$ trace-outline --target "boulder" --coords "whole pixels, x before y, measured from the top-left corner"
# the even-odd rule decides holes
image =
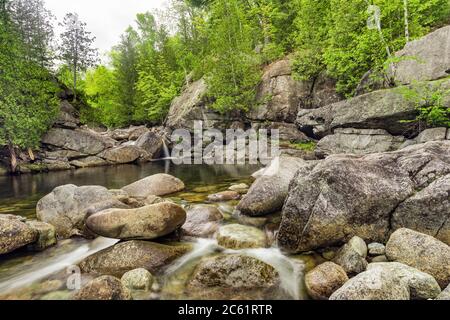
[[[224,202],[229,201],[238,200],[241,198],[241,194],[237,192],[233,191],[224,191],[215,194],[209,195],[207,199],[211,202]]]
[[[450,282],[450,247],[444,243],[430,236],[408,229],[403,228],[398,230],[392,234],[386,246],[386,255],[390,261],[402,263],[431,275],[437,280],[442,289],[448,286]]]
[[[449,76],[450,64],[450,57],[448,53],[450,49],[450,26],[446,26],[435,31],[418,40],[412,41],[407,43],[404,49],[396,53],[396,57],[400,58],[400,61],[392,66],[390,71],[393,75],[396,83],[405,84],[409,84],[418,81],[424,81],[435,80]]]
[[[121,164],[125,164],[134,162],[138,159],[144,154],[143,150],[135,146],[129,145],[124,145],[126,146],[121,146],[106,150],[97,156],[111,162]]]
[[[262,231],[254,227],[247,226],[236,224],[229,224],[221,227],[217,232],[216,237],[219,245],[226,248],[235,250],[253,248],[265,248],[268,244],[268,240],[266,234]]]
[[[116,194],[114,194],[113,190],[109,190],[114,196],[115,197],[104,201],[98,202],[88,207],[86,211],[87,213],[86,219],[92,215],[109,209],[130,209],[130,206],[124,203],[118,199]]]
[[[375,268],[362,273],[351,279],[347,282],[339,289],[331,295],[330,300],[410,300],[410,295],[408,287],[403,280],[399,278],[387,271],[381,268]]]
[[[158,196],[162,196],[172,194],[184,190],[185,186],[182,181],[172,176],[165,174],[156,174],[143,179],[122,188],[122,189],[128,193],[130,197],[139,198],[146,198],[152,195]]]
[[[431,235],[445,243],[450,245],[450,173],[430,183],[430,185],[419,191],[405,201],[400,204],[393,214],[392,219],[392,226],[394,230],[402,227],[412,229],[419,232]]]
[[[285,141],[294,143],[299,142],[306,142],[310,140],[304,133],[300,131],[294,123],[267,122],[252,124],[252,128],[256,130],[264,129],[267,130],[278,130],[279,136],[280,141]]]
[[[132,239],[151,240],[165,236],[180,228],[186,222],[186,213],[182,207],[168,202],[152,205],[136,209],[110,209],[91,215],[86,221],[86,225],[89,230],[98,235],[109,238],[127,240]]]
[[[228,190],[232,191],[237,192],[240,194],[246,194],[248,191],[249,190],[249,186],[247,184],[243,183],[241,184],[239,184],[230,186]]]
[[[0,255],[10,253],[17,249],[21,248],[27,245],[35,242],[38,238],[38,232],[33,228],[24,222],[22,221],[20,217],[10,216],[6,216],[0,215]]]
[[[315,300],[328,300],[331,295],[338,289],[344,285],[349,279],[344,269],[338,265],[331,262],[327,262],[320,265],[307,273],[305,277],[305,282],[307,291],[309,296]]]
[[[367,254],[367,247],[365,243],[360,237],[354,237],[338,251],[333,261],[344,269],[347,274],[352,275],[358,274],[366,270],[368,264],[366,260]]]
[[[107,161],[99,157],[94,156],[90,156],[88,157],[74,160],[70,162],[71,165],[77,168],[85,168],[94,167],[105,166],[109,164]]]
[[[77,110],[66,100],[62,100],[60,104],[60,111],[58,116],[54,124],[54,125],[62,127],[71,128],[75,128],[80,125],[79,115]]]
[[[129,135],[128,139],[131,141],[135,141],[137,140],[143,135],[149,131],[149,129],[145,126],[138,126],[136,127],[132,126],[127,130],[129,131]]]
[[[212,236],[218,229],[223,218],[222,214],[215,206],[198,205],[187,211],[187,218],[185,223],[182,227],[182,233],[187,236],[203,238]]]
[[[404,281],[409,288],[410,295],[411,299],[422,300],[434,299],[441,293],[441,289],[435,279],[430,275],[408,266],[400,263],[393,262],[389,263],[373,263],[369,264],[368,271],[378,268],[382,269],[382,271],[390,274]]]
[[[74,300],[132,300],[131,294],[127,288],[123,286],[120,280],[114,277],[108,276],[103,276],[93,280],[87,284],[74,295]]]
[[[404,136],[393,136],[384,130],[362,129],[349,129],[336,129],[333,135],[329,135],[320,140],[316,148],[316,156],[324,158],[333,154],[358,154],[358,155],[399,150],[405,141]]]
[[[140,290],[149,291],[152,287],[154,280],[152,274],[148,270],[141,268],[132,270],[124,274],[121,279],[122,285],[130,290]]]
[[[105,150],[105,149],[113,146],[113,142],[110,140],[102,136],[91,131],[79,129],[75,130],[71,130],[59,128],[53,128],[41,139],[42,143],[60,148],[81,152],[82,154],[95,155]]]
[[[57,243],[56,232],[55,227],[47,223],[42,222],[38,221],[28,221],[26,224],[37,232],[37,239],[34,243],[29,245],[29,248],[36,251],[41,251],[46,249],[56,244]]]
[[[294,178],[296,172],[302,168],[309,172],[313,164],[297,158],[283,156],[274,160],[268,168],[264,170],[253,184],[247,194],[241,200],[237,208],[241,213],[250,216],[264,216],[281,210],[288,195],[290,181]]]
[[[87,156],[86,154],[77,151],[67,150],[56,150],[54,151],[48,151],[44,153],[45,158],[51,160],[73,160],[83,158]]]
[[[440,295],[435,299],[437,300],[450,300],[450,284],[446,289],[442,291]]]
[[[237,254],[231,255],[221,255],[210,258],[204,258],[196,268],[187,283],[187,289],[192,293],[199,295],[204,298],[226,298],[231,299],[244,292],[254,294],[258,291],[265,291],[272,290],[279,285],[279,275],[273,267],[262,262],[254,258]]]
[[[163,148],[163,140],[160,136],[153,132],[148,132],[144,134],[136,141],[135,146],[142,149],[146,151],[151,159],[156,159],[160,157],[161,156],[161,152]]]
[[[369,243],[374,242],[385,243],[393,230],[392,223],[398,221],[394,228],[402,227],[402,220],[394,220],[397,210],[401,210],[401,204],[414,197],[421,190],[428,186],[433,187],[433,181],[450,173],[450,141],[442,141],[411,146],[396,152],[375,154],[363,156],[347,155],[333,155],[315,165],[313,169],[298,171],[290,186],[289,194],[284,205],[278,240],[280,247],[291,252],[302,252],[335,245],[346,242],[352,237],[357,235]],[[448,224],[443,224],[448,216],[447,211],[440,212],[433,209],[442,198],[442,194],[437,193],[428,203],[421,208],[437,213],[432,221],[440,221],[430,233],[434,235],[448,233]],[[420,222],[427,213],[420,210],[416,215],[408,215],[408,224]],[[427,226],[432,225],[431,221]]]
[[[445,140],[446,138],[447,132],[447,128],[430,128],[432,129],[427,129],[421,132],[417,138],[418,139],[416,139],[418,143],[424,143],[432,141],[436,141]]]
[[[167,266],[178,258],[187,253],[190,249],[190,245],[166,245],[143,241],[129,241],[122,242],[112,247],[99,252],[83,260],[79,265],[82,271],[86,273],[103,274],[121,277],[127,272],[136,269],[143,268],[154,274],[161,272],[163,268]]]
[[[39,220],[53,225],[56,229],[57,235],[62,238],[68,238],[74,235],[80,234],[83,229],[86,216],[89,208],[94,204],[109,200],[115,200],[114,195],[105,188],[100,186],[88,186],[78,187],[74,185],[65,185],[56,188],[49,194],[39,201],[36,208],[36,213]]]
[[[336,103],[315,110],[305,109],[299,110],[296,123],[300,130],[308,134],[308,136],[315,138],[322,138],[332,133],[335,129],[342,128],[371,129],[383,129],[393,135],[413,136],[417,134],[415,124],[403,121],[401,120],[414,120],[417,115],[417,107],[416,102],[406,96],[404,87],[376,91]],[[445,91],[450,89],[450,79],[426,83],[430,90],[441,90]],[[410,90],[422,90],[423,84],[412,84]],[[450,100],[445,100],[444,104],[449,106]]]

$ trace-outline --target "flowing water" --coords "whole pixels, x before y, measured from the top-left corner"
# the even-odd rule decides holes
[[[70,171],[8,177],[0,177],[0,214],[14,214],[34,218],[37,201],[56,187],[63,184],[88,185],[101,185],[111,189],[119,188],[153,174],[166,173],[176,176],[185,182],[186,190],[170,197],[182,205],[206,203],[207,195],[226,190],[231,184],[244,183],[250,184],[253,180],[250,176],[261,168],[257,166],[209,166],[203,165],[175,166],[168,160],[138,166],[133,165],[93,168]],[[99,238],[93,241],[82,239],[61,240],[58,245],[40,253],[33,253],[23,249],[5,256],[0,256],[0,299],[38,299],[45,298],[46,294],[59,293],[51,298],[66,299],[70,294],[66,286],[67,276],[66,271],[67,267],[75,265],[88,256],[116,244],[117,240]],[[160,286],[157,298],[164,299],[192,299],[185,290],[185,284],[200,259],[220,253],[225,254],[240,253],[256,258],[274,267],[280,277],[281,289],[285,294],[282,298],[297,299],[305,299],[306,295],[303,286],[303,276],[306,269],[316,264],[313,258],[308,256],[298,257],[286,257],[277,247],[235,251],[222,249],[214,239],[198,239],[193,241],[193,250],[172,264],[157,280]],[[237,202],[225,202],[216,204],[225,217],[225,223],[238,222],[232,214]],[[156,298],[152,296],[138,296],[144,299]]]

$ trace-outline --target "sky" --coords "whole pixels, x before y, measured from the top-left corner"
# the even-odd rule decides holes
[[[97,47],[102,55],[109,51],[111,47],[115,45],[119,42],[121,34],[125,31],[128,26],[133,24],[135,19],[136,14],[157,9],[163,9],[167,3],[167,0],[45,0],[46,6],[56,17],[58,22],[62,21],[66,13],[73,12],[78,13],[81,20],[87,23],[87,28],[96,38],[95,46]]]

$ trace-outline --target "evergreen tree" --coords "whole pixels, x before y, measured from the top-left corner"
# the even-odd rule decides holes
[[[77,92],[77,78],[78,72],[82,72],[95,65],[98,60],[98,51],[92,47],[95,37],[91,36],[91,33],[86,30],[86,23],[80,21],[78,15],[75,13],[70,13],[65,16],[63,23],[60,25],[64,28],[64,32],[61,35],[61,43],[59,47],[60,55],[61,59],[69,66],[72,71],[73,78],[74,100],[76,102]]]

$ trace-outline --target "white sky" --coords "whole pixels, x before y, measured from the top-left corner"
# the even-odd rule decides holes
[[[119,42],[121,34],[125,31],[128,26],[133,24],[137,13],[141,13],[158,8],[163,8],[167,4],[167,0],[45,0],[47,8],[53,12],[59,22],[61,22],[66,13],[73,12],[78,13],[81,20],[87,23],[87,28],[96,38],[95,46],[99,49],[102,55]]]

